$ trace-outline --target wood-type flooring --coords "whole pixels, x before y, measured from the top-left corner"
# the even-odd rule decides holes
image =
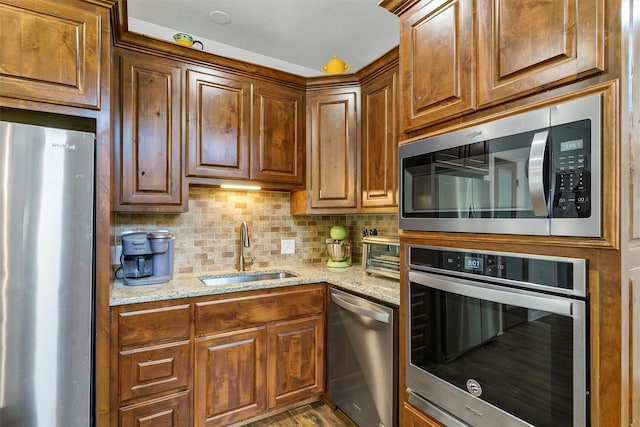
[[[333,410],[325,402],[316,402],[258,421],[248,424],[243,427],[358,427],[350,419],[339,410]]]

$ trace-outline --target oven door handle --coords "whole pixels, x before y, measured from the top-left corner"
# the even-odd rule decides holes
[[[448,277],[444,278],[440,276],[424,272],[409,271],[409,281],[415,283],[447,292],[493,302],[519,306],[523,306],[523,301],[527,307],[566,316],[573,316],[573,306],[575,301],[565,297],[556,296],[509,288],[463,279]]]
[[[355,314],[375,320],[384,323],[390,323],[390,315],[387,313],[379,312],[367,309],[348,302],[343,299],[337,295],[333,294],[332,293],[331,298],[334,303],[344,309]]]
[[[535,134],[532,141],[529,156],[528,179],[530,198],[535,216],[542,217],[548,217],[549,213],[547,208],[546,193],[544,186],[544,159],[549,131],[544,131]]]

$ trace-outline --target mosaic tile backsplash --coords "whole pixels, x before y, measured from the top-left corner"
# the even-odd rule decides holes
[[[253,257],[253,267],[274,267],[282,265],[321,264],[327,261],[325,242],[333,225],[346,225],[350,233],[348,240],[352,247],[353,264],[361,263],[362,236],[364,230],[377,229],[379,235],[398,235],[398,216],[393,214],[349,215],[312,215],[294,216],[290,214],[289,192],[254,192],[232,191],[215,188],[191,187],[189,193],[189,211],[181,214],[147,214],[113,213],[112,224],[113,244],[118,244],[121,231],[130,230],[168,229],[176,233],[174,267],[175,273],[196,273],[237,268],[240,223],[244,220],[248,224],[251,246],[245,249],[245,254]],[[295,239],[295,254],[281,254],[281,239]]]

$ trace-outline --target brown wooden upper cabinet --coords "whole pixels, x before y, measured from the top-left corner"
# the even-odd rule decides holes
[[[250,177],[249,152],[251,108],[251,94],[252,86],[250,82],[217,73],[188,69],[187,74],[187,126],[186,173],[187,177],[206,178],[223,178],[248,180]]]
[[[604,48],[605,44],[604,17],[604,0],[577,0],[555,1],[522,0],[518,1],[485,0],[478,2],[478,70],[479,106],[485,106],[575,80],[584,76],[604,71]]]
[[[304,140],[304,92],[278,85],[263,83],[259,83],[254,86],[253,103],[253,122],[251,152],[251,180],[290,184],[299,188],[304,185],[304,155],[305,151]]]
[[[401,17],[399,76],[401,91],[400,113],[402,130],[407,131],[434,122],[473,111],[476,106],[474,64],[474,52],[475,38],[473,14],[474,0],[435,0],[419,2]]]
[[[172,61],[146,55],[120,55],[120,134],[114,145],[115,177],[113,210],[126,210],[166,212],[181,212],[187,209],[187,193],[182,179],[181,156],[182,128],[181,105],[181,67]]]
[[[359,86],[352,87],[311,90],[307,93],[307,147],[306,160],[307,170],[306,191],[292,194],[291,213],[315,213],[332,212],[353,213],[358,212],[358,192],[360,188],[358,169],[358,142],[359,130],[358,109],[360,90]]]
[[[300,187],[303,183],[304,144],[302,139],[303,131],[303,111],[304,99],[303,92],[267,83],[255,83],[241,78],[189,69],[187,73],[188,96],[187,105],[187,175],[192,183],[215,184],[236,180],[266,183],[267,187],[283,188]]]
[[[0,83],[0,96],[97,109],[100,108],[99,83],[101,32],[101,16],[89,7],[76,7],[56,1],[36,0],[2,0],[0,4]]]
[[[412,131],[433,123],[459,116],[475,110],[573,81],[584,76],[604,71],[604,2],[596,0],[541,1],[533,0],[510,1],[491,0],[424,0],[416,3],[401,14],[400,62],[401,110],[401,131]]]
[[[362,85],[361,92],[361,118],[362,126],[361,149],[361,166],[360,170],[362,191],[361,211],[374,213],[397,212],[398,165],[397,158],[398,136],[397,67]]]
[[[303,183],[303,170],[304,148],[303,144],[304,120],[303,111],[304,97],[303,92],[272,84],[251,81],[241,77],[210,71],[188,69],[187,74],[187,149],[186,174],[192,183],[207,184],[242,181],[260,182],[264,185],[281,189],[301,187]]]

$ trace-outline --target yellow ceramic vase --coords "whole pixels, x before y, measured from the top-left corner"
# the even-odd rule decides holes
[[[321,67],[322,72],[329,75],[338,74],[343,74],[349,72],[350,68],[350,65],[346,63],[339,58],[335,54],[332,59],[328,61],[325,65]]]

